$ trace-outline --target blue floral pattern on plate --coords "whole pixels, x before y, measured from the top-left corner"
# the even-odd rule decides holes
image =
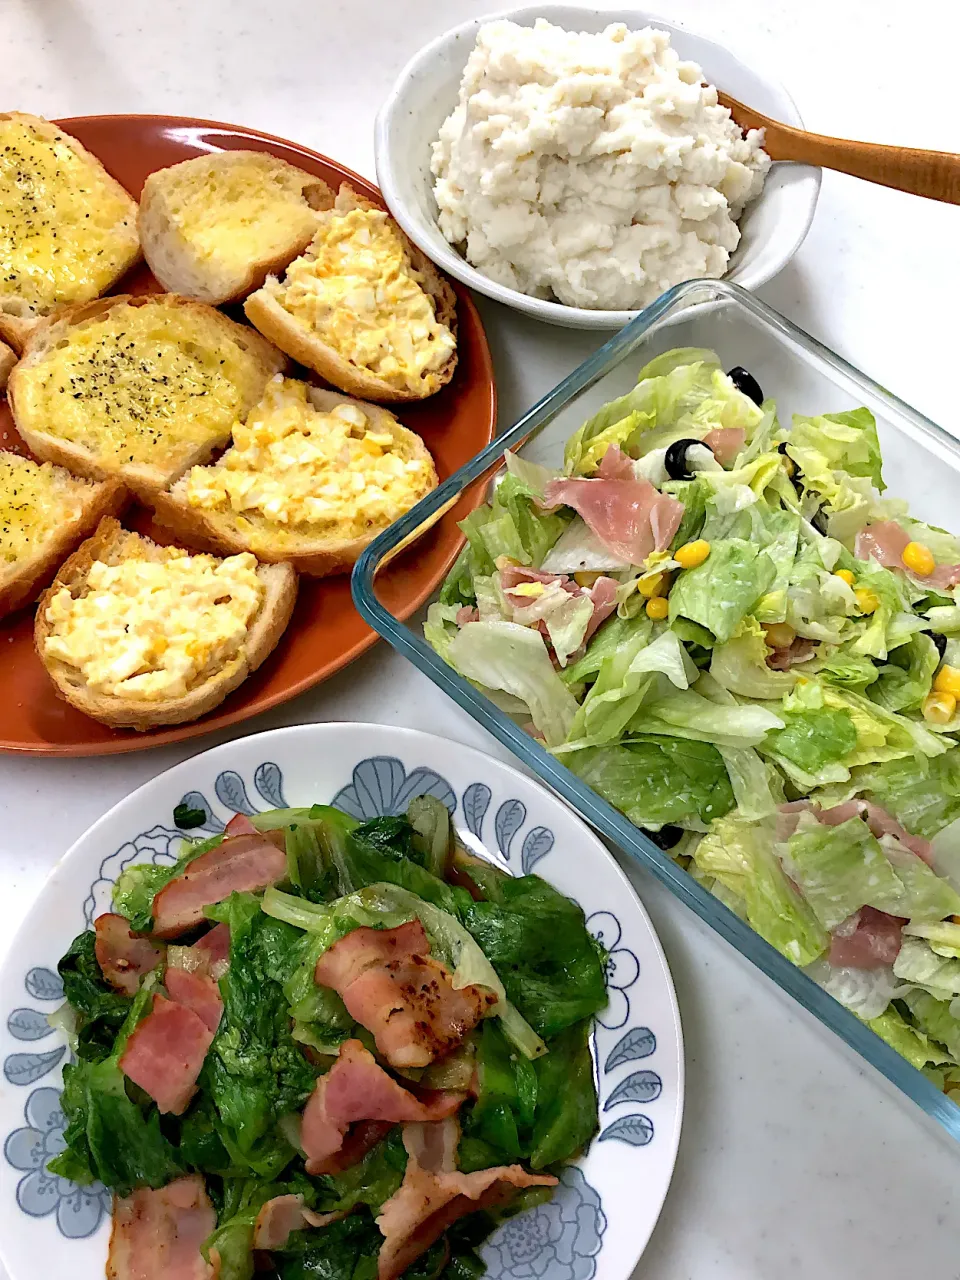
[[[489,821],[492,792],[485,782],[472,782],[459,797],[446,779],[430,767],[408,769],[396,757],[380,756],[361,759],[331,803],[360,820],[402,813],[414,796],[429,794],[439,798],[477,841],[484,842],[485,829],[503,864],[516,874],[530,874],[548,856],[556,843],[553,831],[539,824],[525,829],[528,811],[520,799],[504,799]],[[599,1195],[575,1165],[564,1169],[559,1189],[551,1201],[502,1224],[482,1249],[492,1280],[592,1280],[607,1223]],[[601,1114],[624,1105],[655,1103],[662,1089],[659,1075],[648,1067],[620,1075],[621,1069],[656,1053],[656,1037],[648,1027],[631,1026],[631,998],[641,973],[635,953],[622,944],[621,922],[611,911],[599,911],[588,917],[586,926],[605,952],[609,1007],[599,1016],[596,1039]],[[59,1089],[46,1084],[30,1093],[25,1103],[25,1125],[9,1135],[3,1149],[7,1162],[23,1175],[17,1186],[17,1204],[30,1217],[54,1216],[60,1233],[71,1240],[91,1236],[109,1210],[109,1193],[100,1185],[84,1189],[46,1172],[46,1163],[63,1148],[64,1117],[59,1105]],[[203,812],[204,821],[191,835],[219,834],[235,813],[252,815],[264,808],[286,807],[282,771],[275,762],[265,761],[255,769],[249,783],[234,770],[220,772],[213,788],[215,804],[198,790],[185,793],[180,802]],[[122,870],[138,861],[172,864],[183,833],[171,826],[154,825],[104,858],[82,908],[86,926],[108,905],[110,889]],[[15,1040],[38,1046],[7,1055],[3,1071],[9,1083],[26,1087],[57,1069],[66,1051],[63,1045],[48,1049],[38,1043],[51,1033],[47,1012],[24,1004],[10,1012],[5,1025]],[[654,1139],[654,1125],[647,1115],[633,1112],[616,1115],[602,1130],[597,1141],[613,1140],[644,1147]],[[52,969],[34,967],[24,977],[26,997],[48,1005],[63,999],[62,981]],[[605,1042],[612,1032],[621,1033],[609,1049]],[[251,801],[251,793],[263,801],[262,807]]]

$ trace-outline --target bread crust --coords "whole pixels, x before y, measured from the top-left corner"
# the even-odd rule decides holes
[[[378,527],[366,535],[354,538],[301,539],[294,541],[285,533],[285,541],[274,548],[263,548],[258,538],[256,548],[230,515],[202,510],[189,504],[183,492],[183,484],[177,484],[173,488],[154,492],[147,499],[158,521],[188,545],[220,553],[252,552],[263,563],[289,563],[300,573],[319,578],[349,571],[365,549],[382,530]],[[340,404],[357,404],[375,423],[378,430],[399,433],[413,443],[414,455],[430,466],[430,491],[437,486],[438,480],[433,459],[421,438],[404,426],[387,409],[325,389],[309,386],[308,397],[318,411],[328,411]],[[424,525],[413,537],[419,536],[430,525]]]
[[[434,372],[434,384],[429,391],[417,391],[393,386],[347,359],[283,308],[267,290],[259,289],[248,297],[244,305],[245,314],[254,326],[277,347],[345,393],[358,398],[383,403],[401,403],[422,400],[434,394],[451,380],[457,364],[457,350],[452,352],[443,366]],[[448,326],[456,339],[457,329],[456,298],[451,286],[434,265],[391,218],[394,228],[403,240],[411,264],[422,276],[424,289],[432,299],[438,321]],[[343,183],[337,197],[336,212],[347,212],[353,208],[380,210],[378,206]]]
[[[171,213],[171,201],[176,198],[178,184],[187,169],[202,169],[212,172],[243,166],[274,173],[283,172],[300,184],[304,211],[332,208],[335,199],[333,190],[322,180],[268,153],[245,151],[230,151],[192,158],[153,173],[146,179],[140,201],[138,228],[143,251],[151,271],[165,289],[211,305],[242,299],[261,286],[269,275],[280,272],[310,244],[316,229],[315,221],[272,256],[252,260],[240,274],[228,273],[214,262],[202,258],[189,239],[177,225]]]
[[[0,341],[0,392],[5,388],[10,375],[18,359],[17,354],[12,348],[4,342]]]
[[[75,669],[45,654],[45,646],[52,629],[45,615],[55,593],[65,587],[75,594],[83,589],[92,564],[98,559],[113,563],[162,551],[152,540],[124,530],[114,518],[103,519],[95,532],[63,563],[55,579],[40,598],[35,621],[35,643],[38,655],[53,683],[59,697],[88,716],[111,727],[145,731],[157,726],[192,722],[216,707],[263,663],[276,646],[290,620],[297,595],[297,575],[289,565],[258,565],[258,574],[264,586],[264,600],[249,629],[240,653],[213,675],[180,697],[149,702],[94,693]]]
[[[13,111],[0,113],[0,122],[10,120],[19,121],[32,127],[42,136],[50,141],[61,139],[92,168],[100,172],[101,177],[128,206],[128,215],[117,224],[118,233],[129,232],[129,246],[114,275],[101,292],[106,294],[142,256],[136,226],[138,203],[122,185],[110,175],[98,157],[85,148],[79,140],[43,118],[27,113]],[[0,291],[0,336],[18,352],[22,350],[34,329],[48,316],[60,314],[65,308],[61,306],[44,308],[16,294]]]
[[[34,328],[9,379],[7,394],[18,432],[37,458],[62,465],[76,474],[96,480],[117,476],[133,492],[141,498],[174,481],[192,466],[204,462],[224,443],[223,439],[211,439],[198,443],[194,452],[174,466],[166,468],[138,463],[116,464],[104,461],[94,448],[74,441],[63,440],[50,433],[27,412],[20,398],[21,382],[33,367],[42,363],[45,355],[75,329],[104,316],[119,305],[144,306],[195,311],[209,325],[212,335],[234,341],[248,352],[256,364],[264,388],[271,377],[287,368],[287,359],[252,328],[237,323],[205,304],[171,294],[119,295],[78,305],[43,322]]]
[[[89,537],[105,517],[116,517],[124,510],[131,496],[118,480],[108,480],[91,487],[81,510],[74,519],[63,523],[30,558],[16,562],[0,570],[0,618],[34,601],[41,590],[51,581],[63,559],[72,553],[83,540]]]

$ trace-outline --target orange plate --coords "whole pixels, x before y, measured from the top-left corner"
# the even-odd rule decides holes
[[[141,733],[111,729],[88,718],[57,698],[33,648],[33,609],[22,610],[0,622],[0,751],[66,756],[85,756],[133,751],[190,738],[240,722],[292,698],[343,668],[373,644],[378,636],[361,621],[352,604],[348,574],[319,581],[303,578],[293,619],[280,644],[264,665],[216,710],[195,722]],[[197,155],[221,150],[248,149],[267,151],[327,180],[334,188],[343,180],[382,205],[378,189],[346,168],[298,145],[256,131],[190,118],[119,115],[65,119],[57,123],[83,143],[132,194],[138,195],[148,173]],[[400,419],[423,437],[433,455],[442,482],[491,441],[495,429],[496,401],[492,362],[482,325],[467,289],[452,281],[458,299],[459,363],[451,383],[423,404],[397,407]],[[405,619],[429,597],[455,559],[463,540],[456,524],[483,500],[483,486],[474,486],[439,523],[382,574],[377,587],[388,609]],[[117,292],[152,292],[160,289],[146,267],[139,267],[118,286]],[[5,399],[0,402],[0,446],[25,452],[14,428]],[[137,529],[167,541],[144,510],[134,509],[127,518]]]

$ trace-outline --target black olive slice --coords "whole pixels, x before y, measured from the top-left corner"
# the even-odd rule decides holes
[[[710,452],[709,447],[700,440],[692,438],[684,438],[674,442],[667,447],[664,458],[664,467],[669,477],[674,480],[689,480],[694,478],[694,471],[688,466],[687,451],[693,446],[703,448]]]
[[[932,631],[925,632],[930,636],[938,652],[939,657],[942,662],[945,654],[947,639],[943,633]]]
[[[762,389],[754,377],[742,366],[736,366],[728,371],[728,376],[740,392],[753,401],[758,407],[762,405],[763,397]]]
[[[677,845],[683,837],[683,830],[677,826],[665,825],[658,831],[653,831],[642,829],[644,834],[659,848],[666,851]]]

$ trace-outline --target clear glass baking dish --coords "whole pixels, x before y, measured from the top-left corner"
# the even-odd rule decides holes
[[[377,598],[375,575],[383,560],[431,514],[453,502],[470,486],[489,484],[502,465],[503,451],[508,448],[533,461],[555,466],[561,461],[565,440],[602,405],[632,388],[639,369],[656,354],[676,346],[706,347],[717,351],[725,368],[742,364],[757,378],[766,395],[776,398],[781,419],[788,422],[790,414],[836,412],[864,404],[876,415],[890,495],[906,498],[927,522],[956,530],[960,480],[960,445],[946,432],[750,294],[732,284],[699,281],[680,285],[663,295],[529,410],[520,420],[371,544],[356,566],[351,584],[356,607],[369,623],[616,845],[658,877],[676,896],[922,1108],[953,1137],[960,1140],[960,1108],[855,1017],[780,954],[498,708],[446,665],[425,642],[416,616],[408,626],[389,612]]]

